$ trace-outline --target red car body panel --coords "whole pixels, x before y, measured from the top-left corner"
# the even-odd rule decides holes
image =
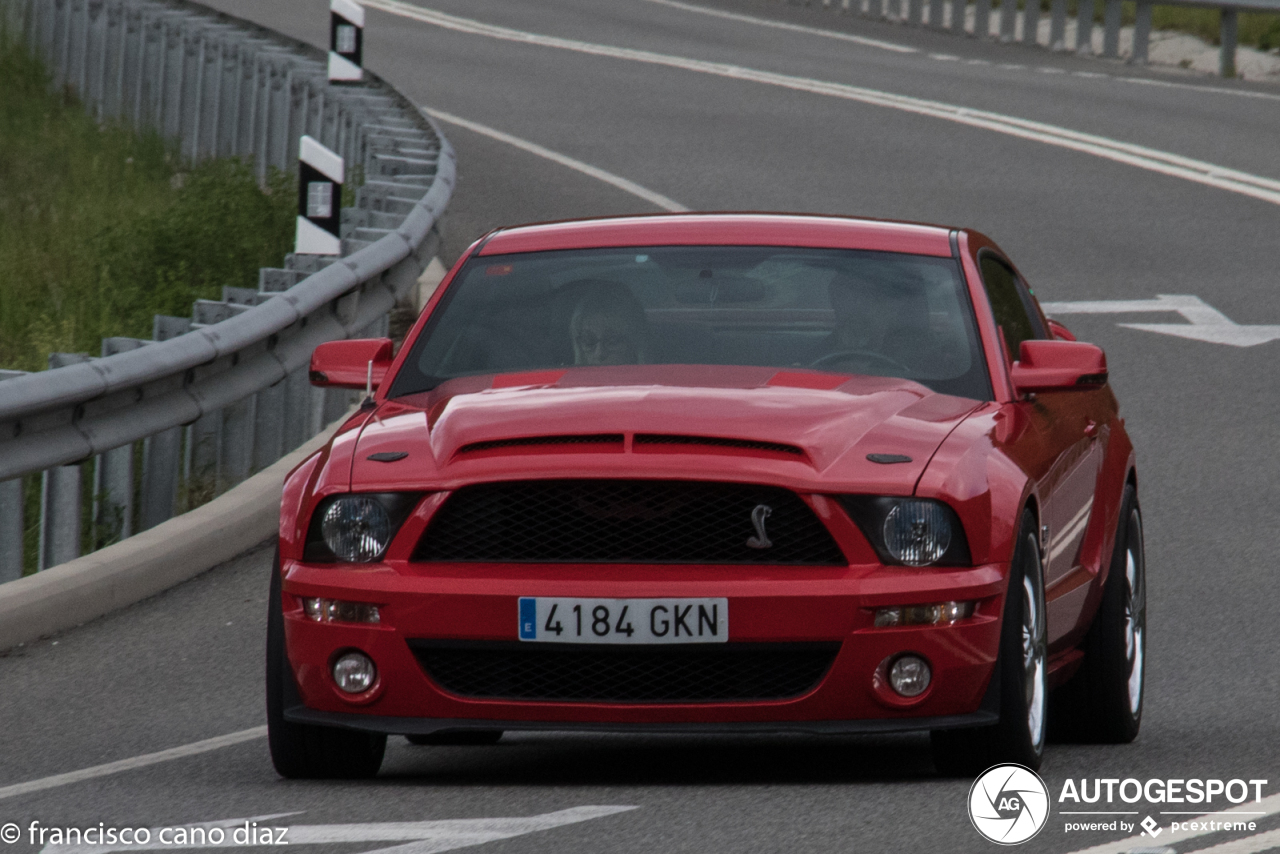
[[[415,339],[468,256],[569,248],[668,245],[769,245],[872,249],[939,256],[959,255],[993,387],[993,401],[944,396],[912,381],[775,368],[635,365],[458,378],[425,392],[388,400],[386,383],[376,392],[373,407],[352,417],[326,446],[294,470],[285,483],[280,522],[280,561],[287,652],[299,690],[295,718],[404,732],[430,731],[433,722],[495,722],[511,726],[801,726],[807,722],[954,720],[978,712],[991,680],[1013,545],[1025,511],[1041,526],[1052,668],[1058,681],[1069,674],[1099,602],[1112,551],[1123,486],[1134,476],[1135,458],[1110,388],[1050,392],[1020,401],[1012,388],[1008,359],[979,272],[979,252],[1000,250],[980,233],[906,223],[754,214],[635,217],[539,225],[500,231],[474,244],[440,285],[407,339]],[[731,642],[834,642],[842,646],[826,676],[809,693],[786,700],[678,703],[567,702],[469,698],[450,693],[429,679],[406,640],[516,641],[518,597],[726,598]],[[639,478],[767,484],[793,490],[826,526],[847,566],[697,565],[566,564],[414,562],[413,547],[450,492],[466,485],[511,479]],[[940,499],[956,510],[968,539],[971,566],[920,568],[881,565],[874,548],[835,499],[851,493]],[[315,564],[302,560],[308,527],[318,502],[338,492],[421,492],[423,496],[379,562],[368,565]],[[975,616],[952,625],[875,628],[876,607],[976,600]],[[885,687],[883,663],[905,650],[924,655],[933,667],[934,681],[922,695],[907,701]],[[796,446],[800,454],[741,448],[649,448],[631,441],[637,432],[709,436]],[[373,689],[355,697],[339,691],[328,672],[337,654],[354,647],[373,657],[380,673]],[[314,622],[303,615],[301,596],[379,604],[378,625]],[[622,443],[467,448],[496,440],[582,433],[623,435]],[[868,453],[905,454],[911,462],[884,466],[867,460]],[[408,455],[390,464],[369,459],[386,452]],[[404,347],[386,375],[394,378],[406,356]]]

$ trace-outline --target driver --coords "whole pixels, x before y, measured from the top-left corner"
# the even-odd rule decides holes
[[[641,364],[645,362],[648,325],[643,307],[624,284],[597,279],[591,282],[589,288],[577,304],[569,324],[576,365],[606,365]]]
[[[836,320],[835,329],[824,343],[818,360],[830,365],[843,364],[838,354],[849,353],[847,363],[864,365],[870,369],[883,369],[894,362],[903,369],[912,366],[932,345],[928,324],[928,308],[923,293],[909,284],[861,278],[842,273],[829,284],[829,297]]]

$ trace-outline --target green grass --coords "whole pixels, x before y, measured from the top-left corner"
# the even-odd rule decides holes
[[[1152,29],[1177,30],[1195,35],[1213,44],[1219,44],[1219,32],[1220,12],[1215,9],[1155,5],[1152,14]],[[1240,12],[1238,22],[1238,32],[1239,44],[1253,47],[1266,51],[1280,46],[1280,14]],[[1133,12],[1126,7],[1126,23],[1132,22]],[[1126,2],[1125,7],[1134,5]]]
[[[296,206],[294,177],[273,170],[265,188],[259,186],[251,163],[230,159],[189,164],[177,156],[175,148],[152,132],[96,121],[69,91],[53,92],[43,66],[0,30],[0,180],[0,367],[36,371],[45,369],[50,351],[101,354],[100,338],[115,335],[149,338],[155,313],[188,316],[195,298],[220,298],[222,285],[256,287],[259,266],[278,266],[292,247]],[[24,561],[27,574],[35,570],[39,535],[40,475],[24,477]],[[95,530],[91,520],[93,465],[83,466],[83,552],[116,540],[119,523]],[[197,496],[184,494],[184,503],[194,503]]]
[[[256,287],[258,267],[279,265],[292,246],[296,199],[291,176],[274,172],[262,189],[250,164],[233,158],[188,165],[157,134],[94,120],[70,92],[51,92],[45,70],[24,48],[0,34],[0,181],[0,368],[43,370],[50,351],[100,353],[100,338],[116,335],[150,338],[153,314],[189,315],[195,298],[220,298],[222,285]]]

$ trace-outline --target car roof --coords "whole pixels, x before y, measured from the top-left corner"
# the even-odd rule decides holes
[[[686,214],[661,214],[549,222],[499,229],[481,246],[481,256],[566,249],[674,245],[754,245],[873,250],[944,257],[952,256],[949,228],[918,223],[834,216],[760,213],[694,213]]]

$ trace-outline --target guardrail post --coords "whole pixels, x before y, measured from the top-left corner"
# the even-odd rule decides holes
[[[217,493],[221,493],[246,479],[253,464],[254,397],[250,397],[227,406],[223,411],[220,462],[218,472]]]
[[[951,16],[950,14],[949,29],[954,33],[965,34],[965,23],[967,4],[967,0],[951,0],[950,4]]]
[[[1000,11],[1000,41],[1006,43],[1014,41],[1016,27],[1017,0],[1001,0]]]
[[[1133,48],[1129,63],[1147,65],[1152,17],[1152,0],[1137,0],[1135,24],[1133,38]]]
[[[1067,12],[1067,0],[1051,0],[1049,46],[1052,51],[1066,51],[1065,35]]]
[[[134,448],[132,443],[109,451],[99,456],[95,472],[93,510],[93,544],[95,548],[126,539],[132,535],[133,498]]]
[[[992,0],[975,0],[975,13],[973,34],[975,37],[985,39],[990,37],[990,19],[992,8]]]
[[[1039,23],[1041,18],[1041,9],[1039,0],[1026,0],[1023,16],[1023,28],[1022,43],[1029,45],[1034,45],[1038,44]]]
[[[140,513],[139,530],[148,530],[172,517],[177,495],[182,438],[182,427],[174,427],[145,439],[144,452],[143,483]]]
[[[39,541],[38,570],[43,570],[72,560],[80,555],[81,521],[81,466],[77,464],[54,467],[43,472],[41,492],[41,521]]]
[[[11,480],[0,482],[0,583],[20,578],[23,574],[24,500],[23,479],[19,477]]]
[[[1122,17],[1122,0],[1106,0],[1104,14],[1104,24],[1103,57],[1117,58],[1119,54],[1119,42]]]
[[[1089,55],[1093,54],[1092,36],[1094,9],[1094,0],[1079,0],[1078,6],[1077,23],[1076,52],[1081,55]]]
[[[1220,75],[1224,78],[1234,78],[1236,74],[1236,52],[1238,40],[1238,10],[1234,8],[1222,8],[1220,12]]]
[[[284,454],[284,414],[287,383],[282,381],[258,393],[254,406],[254,422],[253,429],[254,437],[252,470],[256,472],[268,467]]]
[[[924,0],[908,0],[907,5],[907,23],[912,26],[921,26],[923,22],[923,12]]]
[[[134,445],[131,443],[98,455],[94,478],[92,523],[93,529],[91,541],[95,549],[113,542],[127,539],[133,533],[134,497]],[[114,337],[102,339],[102,356],[106,357],[145,346],[148,342],[133,338]]]

